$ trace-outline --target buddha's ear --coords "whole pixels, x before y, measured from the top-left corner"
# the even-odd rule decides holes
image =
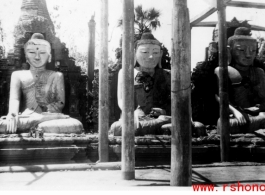
[[[29,63],[29,62],[27,54],[25,55],[26,61],[26,63],[30,64]]]
[[[48,59],[48,63],[51,63],[52,59],[52,55],[50,54]]]
[[[162,69],[162,62],[163,50],[161,48],[160,55],[160,60],[158,65],[160,69],[161,67]]]
[[[232,58],[232,52],[231,54],[232,50],[231,52],[231,47],[229,46],[227,46],[227,60],[228,66],[231,62]]]

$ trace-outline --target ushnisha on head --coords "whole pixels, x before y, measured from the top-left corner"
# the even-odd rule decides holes
[[[24,49],[26,57],[26,59],[29,64],[35,68],[40,68],[46,65],[48,63],[46,62],[51,62],[51,46],[49,42],[45,40],[43,35],[39,33],[34,33],[29,41],[24,45]]]
[[[143,33],[143,34],[140,40],[137,41],[135,45],[135,64],[139,66],[144,68],[153,69],[158,65],[158,67],[162,68],[161,65],[161,60],[163,53],[163,52],[161,49],[161,43],[156,39],[154,37],[151,33]],[[137,61],[138,63],[138,64],[136,63]]]
[[[254,60],[256,56],[257,43],[256,39],[252,38],[251,36],[250,29],[245,27],[240,27],[236,29],[234,35],[228,39],[228,45],[230,48],[230,50],[232,58],[237,65],[242,66],[248,66],[252,65]]]

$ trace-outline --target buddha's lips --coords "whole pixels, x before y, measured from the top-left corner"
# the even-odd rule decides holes
[[[155,60],[146,60],[143,62],[150,64],[154,64],[155,62]]]
[[[246,58],[241,60],[244,62],[251,63],[253,62],[253,59],[251,58]]]
[[[35,65],[33,64],[38,65],[39,65],[43,63],[44,62],[38,61],[33,61],[32,64]]]

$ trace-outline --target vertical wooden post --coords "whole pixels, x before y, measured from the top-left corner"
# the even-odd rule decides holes
[[[88,78],[87,89],[88,91],[92,91],[92,82],[94,79],[94,73],[95,55],[95,25],[96,25],[94,20],[94,16],[92,16],[88,24],[89,30],[88,50],[88,57],[87,72]]]
[[[134,139],[134,132],[135,134],[134,127],[134,0],[123,0],[123,25],[122,58],[122,76],[123,80],[122,95],[122,175],[123,179],[128,180],[135,179],[135,162]]]
[[[171,173],[170,186],[191,186],[192,181],[191,154],[191,107],[190,92],[191,54],[191,36],[189,16],[189,11],[187,7],[187,0],[174,0],[173,3],[173,36],[172,59],[171,82],[171,99],[172,125],[171,158]]]
[[[108,162],[109,158],[108,149],[108,141],[109,119],[109,89],[108,62],[108,0],[101,0],[101,32],[100,45],[99,78],[99,161],[102,162]]]
[[[221,160],[222,162],[230,160],[229,159],[229,144],[230,140],[229,133],[229,112],[228,91],[228,77],[227,56],[227,42],[226,21],[226,9],[223,0],[217,0],[218,20],[218,25],[219,31],[218,35],[219,39],[218,41],[219,49],[219,86],[220,108],[220,126],[221,138],[220,142],[221,148]]]

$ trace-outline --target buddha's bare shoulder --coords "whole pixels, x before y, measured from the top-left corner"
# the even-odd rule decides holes
[[[59,76],[59,77],[63,76],[63,73],[58,71],[53,71],[55,75]]]
[[[62,77],[64,77],[62,72],[55,71],[49,70],[49,72],[47,72],[47,76],[51,78],[59,79],[60,80],[64,78]]]
[[[47,69],[46,74],[55,76],[55,77],[59,76],[57,77],[62,77],[63,75],[63,73],[58,71],[48,70]]]
[[[28,70],[17,70],[19,71],[15,71],[12,73],[12,77],[17,78],[25,77],[26,76],[30,74],[30,71]]]
[[[15,71],[12,73],[12,77],[15,78],[21,79],[22,78],[28,77],[32,74],[30,70],[18,70],[20,71]],[[63,73],[56,71],[50,70],[48,70],[44,72],[44,77],[51,77],[49,76],[55,77],[59,77],[57,78],[63,77]]]

